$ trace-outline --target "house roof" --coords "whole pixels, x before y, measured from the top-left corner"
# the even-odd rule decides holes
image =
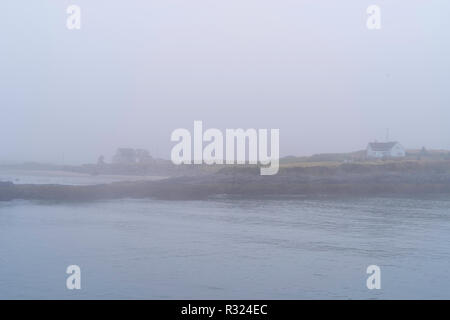
[[[374,151],[388,151],[392,149],[398,142],[387,142],[383,143],[375,142],[373,143],[369,143],[369,147]]]

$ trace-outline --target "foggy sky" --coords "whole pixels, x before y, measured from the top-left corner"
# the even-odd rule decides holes
[[[391,140],[398,140],[407,148],[450,148],[450,1],[403,0],[340,1],[332,0],[130,0],[124,1],[76,0],[66,1],[44,0],[2,0],[0,6],[1,51],[0,56],[0,162],[31,161],[76,163],[94,162],[101,153],[109,160],[117,147],[147,148],[154,157],[170,158],[170,133],[177,128],[193,129],[193,120],[202,120],[205,128],[280,128],[280,155],[307,155],[326,152],[344,152],[364,149],[369,141],[384,141],[389,127]],[[71,4],[80,5],[82,12],[82,29],[73,31],[66,29],[66,7]],[[366,29],[366,8],[373,3],[382,9],[382,30],[373,31]]]

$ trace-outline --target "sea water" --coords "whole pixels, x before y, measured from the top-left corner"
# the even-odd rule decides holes
[[[242,199],[223,198],[204,201],[121,200],[76,204],[22,201],[0,202],[0,298],[5,299],[217,299],[307,299],[450,298],[450,201],[444,198],[438,199],[369,198],[363,199]],[[81,269],[81,290],[66,289],[66,267],[77,264]],[[381,270],[381,289],[369,290],[366,285],[368,265],[378,265]]]

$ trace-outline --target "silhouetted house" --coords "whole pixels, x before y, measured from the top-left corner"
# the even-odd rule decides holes
[[[113,158],[113,163],[118,164],[127,164],[146,163],[150,163],[153,159],[150,155],[148,151],[144,149],[121,148],[119,148]]]
[[[378,142],[368,143],[367,150],[367,158],[398,158],[405,157],[406,152],[402,145],[397,142],[388,142],[380,143]]]
[[[143,149],[137,149],[135,150],[136,162],[139,163],[148,163],[152,162],[153,158],[152,158],[147,150]]]
[[[120,148],[118,149],[117,149],[116,153],[113,158],[113,163],[118,164],[132,164],[136,163],[136,154],[134,149],[128,148]]]

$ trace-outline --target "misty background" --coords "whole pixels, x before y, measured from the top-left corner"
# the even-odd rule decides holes
[[[175,128],[193,129],[193,120],[202,120],[205,128],[280,128],[280,155],[309,155],[314,153],[354,151],[364,149],[370,140],[385,141],[386,129],[390,128],[390,139],[399,141],[407,148],[450,149],[450,78],[450,2],[442,0],[359,1],[308,0],[188,0],[129,1],[77,0],[65,1],[43,0],[3,0],[0,5],[1,52],[0,57],[0,163],[27,161],[78,163],[95,162],[101,153],[108,161],[118,147],[146,148],[154,156],[169,159],[172,146],[170,135]],[[368,30],[366,9],[371,3],[381,6],[381,30]],[[66,29],[67,5],[81,6],[81,30]]]

